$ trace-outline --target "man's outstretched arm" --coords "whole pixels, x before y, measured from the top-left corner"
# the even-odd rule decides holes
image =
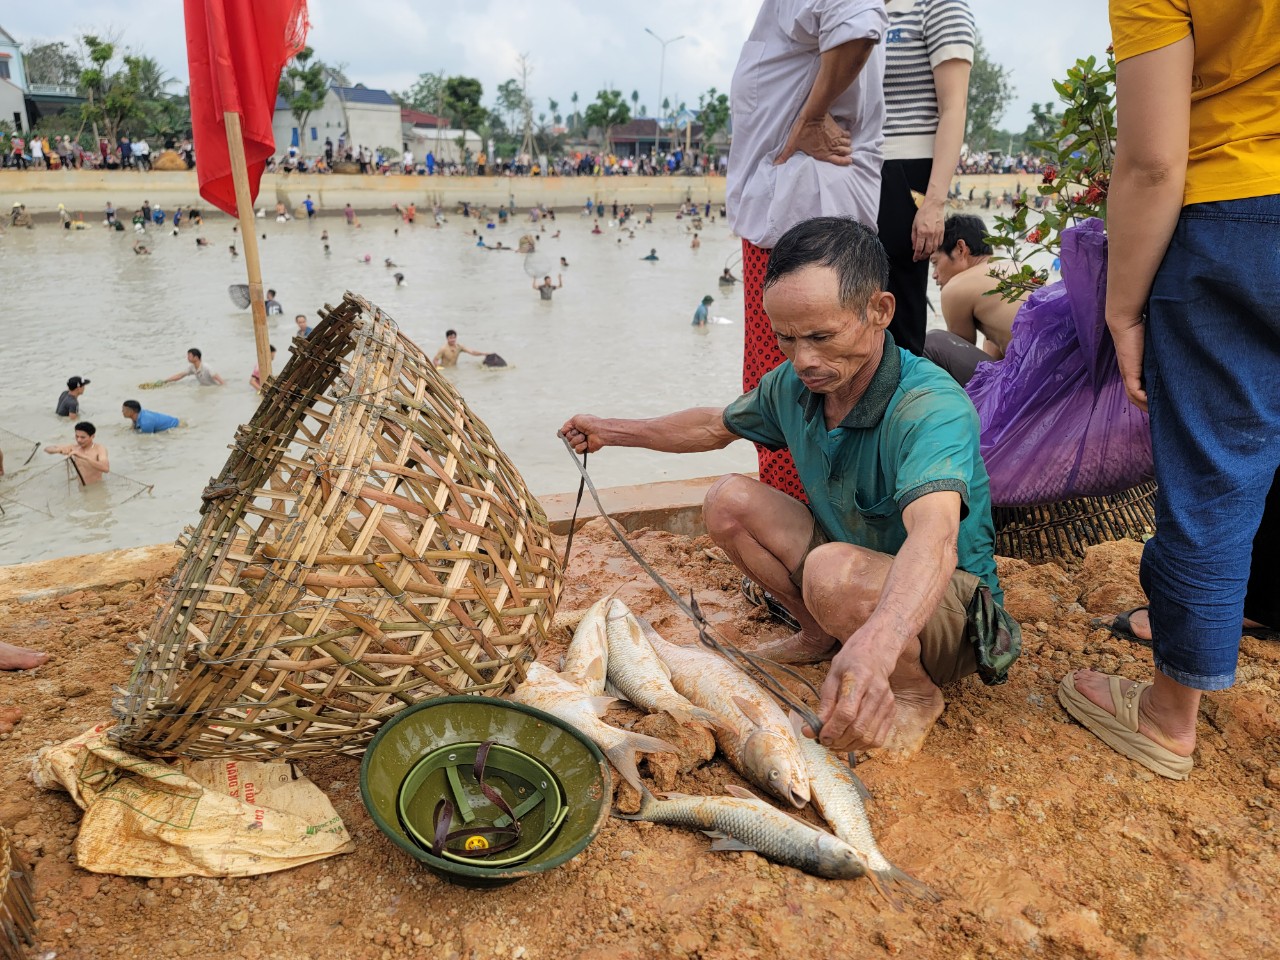
[[[634,420],[602,418],[586,414],[574,415],[562,427],[558,434],[567,439],[577,452],[594,452],[606,446],[640,447],[662,452],[679,453],[705,452],[722,448],[739,438],[724,425],[722,408],[705,407],[689,409],[655,418]]]

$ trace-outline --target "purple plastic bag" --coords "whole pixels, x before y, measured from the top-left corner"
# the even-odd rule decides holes
[[[981,363],[966,388],[978,412],[981,424],[981,452],[990,477],[991,503],[1000,506],[1037,505],[1080,497],[1116,494],[1153,478],[1153,462],[1148,417],[1128,400],[1118,369],[1113,341],[1105,323],[1106,238],[1103,222],[1093,217],[1064,231],[1061,246],[1062,280],[1034,292],[1017,313],[1005,359],[995,363]]]

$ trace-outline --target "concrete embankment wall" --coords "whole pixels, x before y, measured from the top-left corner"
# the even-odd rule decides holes
[[[393,204],[416,203],[426,213],[436,201],[451,211],[462,201],[494,207],[512,202],[524,209],[540,203],[562,210],[579,207],[590,197],[611,203],[673,207],[688,199],[719,205],[724,202],[724,177],[454,177],[267,174],[263,176],[256,206],[272,211],[277,202],[283,202],[292,213],[309,194],[322,214],[339,216],[348,202],[361,215],[389,212]],[[195,205],[207,212],[216,212],[199,197],[196,172],[74,171],[0,171],[0,213],[7,214],[14,202],[22,202],[34,216],[56,214],[60,202],[75,218],[82,211],[86,220],[99,220],[108,200],[127,217],[146,200],[167,210]]]
[[[494,207],[512,202],[520,209],[542,203],[561,210],[578,208],[590,197],[612,203],[673,207],[687,199],[717,205],[724,203],[725,181],[724,177],[450,177],[268,174],[263,177],[257,204],[270,212],[279,201],[293,212],[309,194],[322,214],[339,215],[348,202],[360,215],[389,212],[392,204],[416,203],[421,209],[438,201],[450,211],[463,201]],[[64,204],[73,217],[82,212],[86,221],[97,221],[108,200],[128,217],[146,199],[170,212],[176,205],[195,205],[212,214],[211,206],[200,199],[195,172],[73,171],[23,171],[0,170],[0,214],[6,214],[16,201],[25,204],[29,212],[43,219],[57,212],[58,203]],[[1040,179],[1035,175],[963,175],[956,177],[966,193],[972,186],[977,200],[988,188],[997,196],[1004,190],[1033,189]]]

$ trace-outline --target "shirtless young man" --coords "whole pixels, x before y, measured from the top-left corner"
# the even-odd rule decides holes
[[[106,448],[95,442],[96,428],[92,422],[82,421],[75,425],[75,443],[45,447],[46,453],[70,457],[84,485],[98,483],[110,470],[108,454]]]
[[[985,240],[987,229],[981,218],[971,215],[953,215],[946,219],[943,240],[930,258],[934,278],[941,289],[942,314],[948,331],[931,331],[926,337],[924,356],[948,371],[963,387],[972,376],[979,362],[1002,359],[1010,341],[1012,324],[1022,301],[1011,303],[992,293],[997,283],[989,274],[992,249]],[[976,345],[979,330],[987,340],[980,350]]]
[[[435,366],[455,367],[460,353],[465,353],[476,356],[483,357],[488,356],[487,352],[468,348],[458,343],[456,330],[451,329],[446,331],[446,344],[440,348],[434,358]]]

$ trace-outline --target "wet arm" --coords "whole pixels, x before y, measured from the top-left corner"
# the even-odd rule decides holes
[[[705,452],[722,448],[739,438],[724,425],[722,408],[705,407],[690,409],[650,419],[611,419],[580,415],[571,419],[560,432],[579,448],[585,439],[588,449],[595,450],[607,446],[636,447],[662,452],[677,453]]]

